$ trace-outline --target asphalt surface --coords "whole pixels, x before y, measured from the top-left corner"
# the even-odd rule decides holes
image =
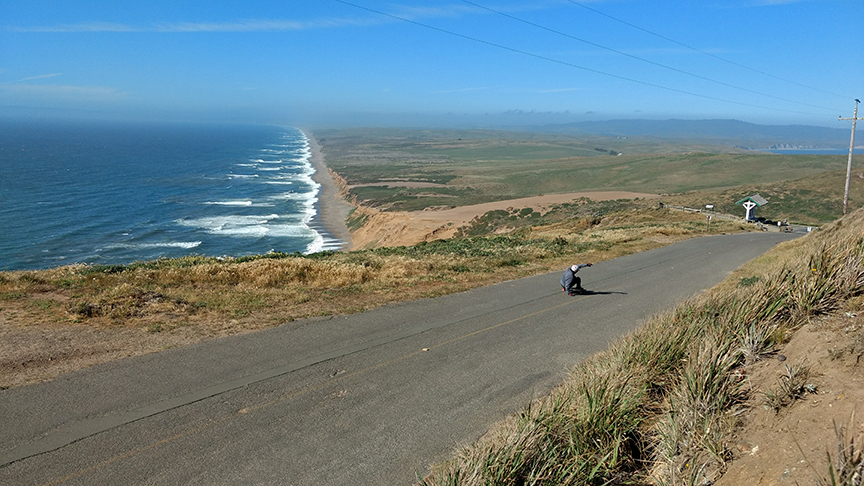
[[[472,442],[488,430],[489,426],[548,392],[565,378],[567,370],[656,314],[724,279],[733,270],[795,234],[750,233],[692,239],[656,250],[602,262],[579,271],[589,295],[569,297],[559,290],[560,272],[512,281],[453,295],[399,304],[356,315],[295,321],[276,328],[105,364],[62,376],[51,382],[0,391],[0,485],[54,484],[86,485],[147,484],[209,484],[378,485],[410,484],[434,462],[447,459],[456,446]]]

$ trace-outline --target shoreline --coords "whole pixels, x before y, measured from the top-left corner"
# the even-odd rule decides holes
[[[326,236],[330,236],[342,242],[337,251],[350,251],[352,247],[352,238],[345,221],[353,208],[349,203],[339,196],[338,190],[331,176],[325,163],[324,155],[319,144],[311,132],[306,129],[299,129],[308,139],[310,153],[310,162],[315,171],[311,178],[320,185],[318,200],[315,205],[316,209],[316,217],[329,235],[323,235],[326,243]]]

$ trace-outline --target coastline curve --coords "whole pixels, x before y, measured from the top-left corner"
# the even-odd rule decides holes
[[[353,207],[339,195],[338,188],[330,175],[325,162],[325,158],[321,147],[310,130],[298,128],[307,139],[310,152],[310,162],[315,171],[311,178],[320,185],[318,199],[315,205],[318,220],[323,227],[323,231],[337,241],[327,241],[323,250],[348,251],[352,249],[352,237],[345,222]]]

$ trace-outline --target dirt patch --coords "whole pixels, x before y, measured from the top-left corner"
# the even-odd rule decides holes
[[[79,324],[34,322],[30,325],[20,325],[4,318],[22,312],[20,305],[6,305],[0,316],[0,389],[46,381],[64,373],[115,360],[188,345],[207,339],[254,331],[272,324],[267,322],[255,322],[250,318],[227,323],[211,323],[199,316],[194,320],[178,319],[172,322],[163,316],[138,319],[135,324]]]
[[[553,194],[444,209],[409,212],[383,212],[368,208],[358,208],[354,216],[365,215],[368,219],[365,225],[352,233],[353,249],[366,249],[383,246],[409,246],[425,241],[450,238],[454,235],[459,227],[466,225],[474,218],[494,210],[531,208],[543,214],[552,205],[568,203],[581,198],[586,198],[596,201],[643,198],[652,199],[660,197],[659,195],[618,191],[598,191],[577,193]]]
[[[747,379],[752,390],[748,412],[741,416],[741,423],[735,439],[734,456],[725,474],[715,485],[721,486],[758,485],[804,485],[817,484],[817,478],[829,479],[827,453],[837,458],[837,442],[834,425],[848,427],[848,435],[860,447],[864,432],[864,319],[852,311],[829,319],[815,320],[798,330],[776,355],[766,357],[749,368]],[[775,393],[783,376],[789,373],[787,366],[791,369],[810,369],[800,394],[792,403],[776,412],[769,404],[769,395]],[[854,422],[850,423],[854,411]]]

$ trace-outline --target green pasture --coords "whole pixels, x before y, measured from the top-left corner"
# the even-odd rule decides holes
[[[707,204],[715,205],[715,211],[743,216],[745,210],[734,204],[747,195],[760,194],[769,201],[768,205],[754,209],[754,215],[775,221],[782,220],[804,224],[820,224],[834,220],[842,216],[842,204],[845,186],[845,170],[834,170],[819,173],[799,179],[745,184],[736,187],[712,190],[694,191],[662,197],[663,201],[669,204],[700,208]],[[850,211],[864,206],[864,174],[857,170],[850,181],[849,204]]]
[[[614,157],[578,157],[530,162],[510,163],[498,161],[459,170],[461,177],[457,181],[469,185],[478,181],[494,180],[511,188],[521,195],[598,190],[622,190],[661,194],[737,186],[756,183],[768,183],[811,176],[827,171],[841,169],[846,159],[841,156],[809,155],[739,154],[688,153],[684,154],[644,154]]]
[[[770,207],[760,208],[766,217],[815,222],[831,221],[842,213],[842,181],[837,182],[838,174],[845,177],[846,155],[781,155],[759,152],[742,152],[723,147],[693,144],[685,145],[647,139],[627,139],[473,130],[346,129],[317,131],[328,165],[351,184],[409,181],[438,183],[438,187],[411,188],[394,186],[354,187],[350,193],[365,204],[387,210],[421,210],[428,207],[457,206],[545,194],[618,190],[677,196],[690,193],[691,205],[709,200],[720,210],[738,214],[734,202],[757,191],[771,201]],[[852,201],[858,201],[860,191],[854,183]]]

